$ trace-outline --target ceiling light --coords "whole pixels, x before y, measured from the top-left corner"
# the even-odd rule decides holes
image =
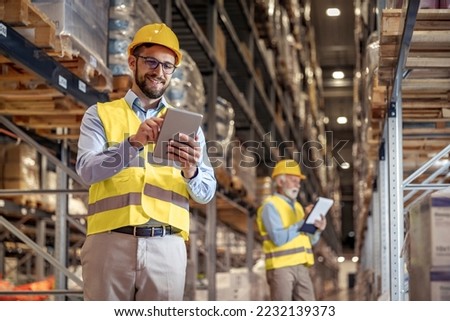
[[[337,118],[337,123],[340,124],[346,124],[347,122],[347,117],[343,116],[341,116]]]
[[[340,166],[341,168],[345,170],[350,168],[350,164],[347,162],[343,162]]]
[[[337,259],[338,262],[341,263],[345,261],[345,257],[341,256],[340,255]]]
[[[332,78],[335,79],[343,79],[345,76],[343,72],[341,71],[334,71],[332,74]]]
[[[337,8],[328,8],[326,11],[327,16],[333,17],[340,16],[340,12],[341,13],[339,9]]]
[[[352,258],[352,262],[356,263],[357,262],[359,261],[359,257],[357,256],[353,256]]]

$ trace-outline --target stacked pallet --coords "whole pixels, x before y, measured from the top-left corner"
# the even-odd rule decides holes
[[[450,133],[450,94],[450,9],[419,9],[412,36],[410,48],[406,58],[405,65],[407,73],[402,82],[402,95],[401,100],[403,124],[403,144],[404,172],[406,177],[435,154],[447,146]],[[400,44],[404,21],[401,9],[383,10],[380,43],[380,51],[378,80],[379,86],[387,86],[388,92],[392,84]],[[423,175],[416,180],[423,181],[428,175]],[[377,134],[374,139],[380,138],[381,130]],[[437,177],[436,181],[443,179],[443,177]]]
[[[421,9],[418,13],[410,48],[405,67],[409,72],[408,76],[404,79],[402,85],[403,113],[404,121],[414,122],[419,119],[427,118],[438,130],[445,127],[441,124],[448,115],[446,109],[450,108],[449,98],[450,84],[450,10],[444,9]],[[379,85],[392,86],[393,73],[396,66],[404,20],[401,9],[383,10],[382,26],[380,44],[380,56]],[[416,130],[414,134],[420,134],[423,130]]]
[[[70,97],[66,96],[35,73],[9,57],[5,55],[0,57],[1,72],[0,77],[0,115],[6,115],[11,117],[15,124],[35,130],[39,135],[52,139],[78,139],[80,122],[85,110],[86,106]],[[53,59],[91,86],[99,90],[109,90],[111,81],[110,76],[101,69],[99,63],[97,70],[93,65],[93,61],[87,61],[86,57],[79,56],[76,49],[73,45],[70,37],[66,35],[58,35],[57,28],[52,20],[28,0],[13,1],[5,0],[0,0],[0,20],[7,24],[43,51],[35,53],[41,55],[43,59]],[[8,29],[4,29],[4,33],[8,34]]]

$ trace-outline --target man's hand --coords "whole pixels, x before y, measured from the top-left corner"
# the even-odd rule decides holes
[[[141,148],[146,145],[150,143],[155,143],[158,137],[164,118],[160,117],[154,117],[147,119],[141,123],[135,135],[130,136],[129,140],[130,144],[134,147]]]
[[[198,142],[198,137],[193,138],[188,135],[182,133],[178,133],[178,139],[169,141],[168,152],[168,158],[172,160],[180,162],[181,169],[185,178],[189,179],[195,176],[197,170],[197,166],[200,162],[202,158],[201,148]]]
[[[318,228],[317,229],[321,231],[325,230],[327,222],[325,216],[323,215],[321,215],[321,219],[319,220],[320,219],[315,220],[314,225],[314,226]]]

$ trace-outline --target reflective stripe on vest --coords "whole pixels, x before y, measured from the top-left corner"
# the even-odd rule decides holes
[[[313,253],[312,250],[313,249],[306,249],[306,251],[304,247],[301,247],[289,250],[279,251],[272,253],[268,253],[266,254],[266,258],[270,258],[279,257],[286,255],[290,255],[293,254],[306,252],[307,253]]]
[[[127,167],[108,179],[91,185],[89,195],[88,235],[114,229],[121,226],[143,224],[152,218],[166,224],[171,225],[181,230],[182,236],[187,240],[189,229],[189,196],[185,182],[181,174],[181,170],[168,162],[161,164],[152,164],[148,161],[152,158],[153,144],[149,144],[143,148],[140,155],[143,166]],[[141,121],[123,98],[108,103],[98,104],[98,113],[105,129],[105,133],[110,146],[117,142],[121,142],[137,130]],[[128,155],[115,155],[120,158]]]
[[[141,198],[141,193],[129,193],[105,198],[94,203],[90,204],[88,209],[89,213],[97,213],[115,209],[123,207],[129,205],[142,205]],[[148,196],[156,198],[168,202],[172,202],[182,208],[189,210],[189,200],[183,196],[175,193],[171,191],[167,191],[157,187],[146,184],[144,188],[144,194]]]
[[[295,202],[295,211],[287,201],[276,195],[273,196],[267,197],[262,205],[258,210],[257,215],[257,224],[263,239],[263,250],[265,254],[265,262],[267,270],[301,264],[308,266],[312,266],[314,263],[314,257],[309,237],[305,234],[301,233],[296,237],[287,243],[277,247],[270,239],[262,221],[262,213],[264,205],[268,203],[272,203],[279,214],[283,227],[286,228],[304,218],[304,212],[302,206],[297,202]]]

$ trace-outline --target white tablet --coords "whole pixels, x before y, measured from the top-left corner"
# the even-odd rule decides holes
[[[334,202],[334,200],[322,197],[319,197],[316,202],[313,208],[307,217],[304,224],[300,227],[299,231],[306,232],[311,234],[315,232],[317,228],[314,225],[315,220],[320,220],[322,214],[325,217],[328,213],[332,206]]]
[[[167,108],[164,120],[152,155],[159,158],[167,159],[167,152],[168,144],[171,139],[177,140],[177,135],[180,133],[186,134],[194,138],[202,122],[203,115],[182,109],[172,108]]]

